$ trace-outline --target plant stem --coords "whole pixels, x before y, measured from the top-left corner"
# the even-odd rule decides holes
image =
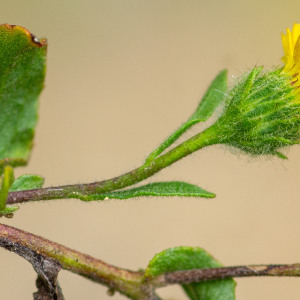
[[[199,122],[198,120],[192,120],[194,121],[189,121],[185,123],[178,129],[173,133],[158,147],[153,151],[152,151],[148,157],[147,156],[146,163],[149,162],[150,162],[153,160],[172,144],[184,133],[191,127],[195,124]]]
[[[188,155],[204,147],[217,143],[220,139],[218,135],[217,126],[212,125],[212,126],[179,145],[168,152],[155,158],[151,161],[144,164],[140,167],[127,173],[114,178],[94,183],[69,185],[31,190],[14,192],[9,193],[7,204],[19,203],[23,202],[32,201],[56,199],[79,198],[79,199],[84,196],[94,194],[99,194],[124,188],[132,185],[144,180]]]
[[[142,282],[143,276],[143,272],[136,272],[123,269],[110,265],[100,260],[53,242],[46,239],[7,225],[0,224],[0,246],[3,247],[20,255],[29,261],[38,261],[37,257],[51,259],[58,263],[60,267],[94,281],[105,285],[113,290],[116,290],[132,299],[150,299],[151,291],[147,291]],[[158,299],[153,296],[151,299]],[[30,258],[34,255],[33,259]]]
[[[206,269],[199,269],[179,271],[172,272],[160,275],[154,278],[151,282],[154,286],[159,287],[166,286],[172,284],[186,284],[194,282],[198,282],[230,278],[239,277],[268,276],[287,277],[300,277],[300,262],[295,264],[285,265],[286,264],[276,265],[258,265],[240,266],[226,267]]]
[[[237,277],[264,276],[271,276],[300,277],[300,263],[283,265],[261,265],[239,266],[203,269],[176,271],[160,275],[151,279],[145,279],[144,272],[138,272],[119,268],[87,255],[53,242],[46,239],[7,225],[0,224],[0,246],[21,256],[31,262],[36,271],[40,268],[36,265],[37,261],[42,266],[44,265],[43,261],[46,261],[48,266],[48,276],[56,277],[61,268],[72,272],[82,276],[95,282],[103,284],[108,287],[113,291],[115,290],[127,296],[132,299],[145,300],[159,300],[159,297],[155,295],[155,289],[172,284],[184,284]]]

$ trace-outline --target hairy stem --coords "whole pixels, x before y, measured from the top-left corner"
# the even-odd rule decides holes
[[[79,199],[83,196],[94,194],[99,194],[124,188],[144,180],[188,155],[206,146],[216,144],[219,140],[218,133],[216,127],[214,125],[193,137],[166,153],[153,159],[152,161],[148,161],[140,167],[127,173],[114,178],[94,183],[69,185],[31,190],[8,193],[7,204],[19,203],[23,202],[32,201],[56,199],[79,198]]]
[[[38,273],[45,275],[45,264],[46,266],[47,280],[52,279],[54,282],[60,269],[65,269],[108,287],[112,291],[116,290],[132,299],[147,300],[159,300],[159,298],[155,293],[155,289],[172,284],[184,284],[237,277],[264,276],[287,276],[300,277],[300,263],[284,265],[261,265],[239,266],[204,269],[200,269],[177,271],[166,273],[150,279],[145,279],[144,272],[139,272],[127,270],[110,265],[100,260],[53,242],[46,239],[7,225],[0,224],[0,246],[21,256],[30,262]]]
[[[119,292],[133,299],[157,299],[142,281],[143,277],[143,272],[135,272],[113,266],[106,263],[100,260],[53,242],[46,239],[7,225],[0,224],[0,246],[21,256],[30,262],[38,273],[40,266],[35,265],[37,261],[47,261],[47,265],[56,265],[53,272],[57,277],[57,271],[61,268],[72,272],[94,281],[105,285],[111,289]],[[43,266],[43,263],[38,264]]]
[[[161,287],[166,286],[172,284],[186,284],[194,282],[198,282],[230,278],[239,277],[269,276],[275,276],[279,277],[283,276],[288,277],[300,277],[300,263],[286,265],[285,264],[277,265],[258,265],[240,266],[226,267],[206,269],[200,269],[177,271],[164,274],[154,278],[152,284],[157,287]]]

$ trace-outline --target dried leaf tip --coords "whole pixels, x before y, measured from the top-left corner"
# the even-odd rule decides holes
[[[0,31],[2,27],[2,29],[6,29],[7,31],[11,31],[20,32],[26,35],[34,46],[41,47],[45,47],[48,45],[47,40],[46,38],[38,38],[28,30],[25,28],[21,26],[15,25],[5,24],[1,24],[0,27]]]

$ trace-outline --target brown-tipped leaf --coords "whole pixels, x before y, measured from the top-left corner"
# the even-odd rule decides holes
[[[45,75],[46,54],[47,44],[45,39],[38,39],[23,27],[5,24],[0,25],[0,172],[3,171],[3,166],[8,165],[16,166],[26,164],[32,147],[35,127],[36,126],[38,110],[38,98],[43,87]]]

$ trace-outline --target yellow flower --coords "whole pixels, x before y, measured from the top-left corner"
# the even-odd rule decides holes
[[[292,33],[288,27],[286,35],[282,34],[282,41],[284,52],[284,57],[281,59],[284,61],[285,65],[283,71],[287,73],[291,76],[293,77],[293,79],[292,83],[296,85],[297,87],[300,86],[300,81],[298,84],[298,81],[300,77],[300,45],[300,24],[294,24],[292,31]]]

